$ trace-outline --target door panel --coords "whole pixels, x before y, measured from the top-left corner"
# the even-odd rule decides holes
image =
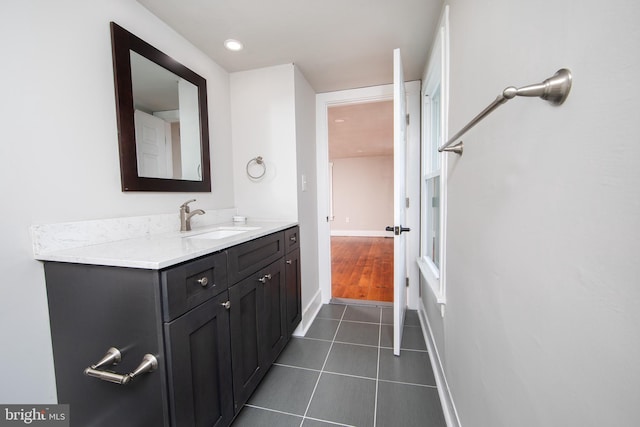
[[[407,142],[406,131],[407,121],[406,94],[400,49],[394,49],[394,56],[394,227],[396,231],[394,235],[394,354],[399,356],[406,306],[406,279],[407,275],[406,262],[406,240],[402,228],[406,223],[405,213],[406,205],[406,152]]]
[[[229,299],[231,303],[230,314],[230,322],[233,380],[234,402],[235,411],[239,411],[244,403],[246,402],[264,374],[261,362],[264,358],[263,354],[264,344],[262,343],[264,335],[262,318],[264,309],[263,305],[264,293],[258,280],[259,275],[255,274],[229,288]]]
[[[294,251],[287,253],[286,258],[285,272],[286,292],[286,311],[287,333],[290,337],[302,319],[301,294],[301,276],[300,249],[295,249]]]
[[[264,317],[263,322],[265,327],[264,344],[264,359],[261,364],[266,367],[272,364],[285,346],[288,337],[286,319],[286,311],[284,265],[284,259],[281,259],[268,267],[261,271],[261,285],[263,289],[264,301]]]
[[[211,427],[228,425],[233,417],[233,400],[229,392],[232,388],[231,371],[231,360],[229,343],[229,314],[223,304],[228,300],[225,292],[165,325],[168,352],[170,360],[169,373],[172,425],[180,426]]]

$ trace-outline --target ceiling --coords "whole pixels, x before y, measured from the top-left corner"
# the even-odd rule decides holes
[[[387,84],[392,83],[392,50],[401,48],[406,81],[421,80],[443,0],[194,0],[137,0],[230,73],[294,62],[317,93]],[[226,51],[222,43],[230,37],[244,43],[244,50],[237,52]]]
[[[442,5],[442,0],[185,0],[178,1],[159,0],[136,0],[229,72],[235,72],[290,63],[295,63],[315,91],[319,93],[389,84],[393,82],[393,49],[400,48],[402,53],[405,81],[421,80]],[[393,126],[392,101],[337,106],[329,109],[329,155],[330,159],[387,155],[393,155]],[[241,52],[229,52],[222,44],[230,37],[245,44]]]
[[[386,156],[393,155],[393,100],[385,101],[335,106],[328,107],[328,124],[329,158],[331,160],[342,158],[378,156]]]

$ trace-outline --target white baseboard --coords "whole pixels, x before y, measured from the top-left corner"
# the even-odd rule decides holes
[[[433,370],[445,420],[447,427],[461,427],[461,425],[455,406],[446,378],[439,354],[437,349],[424,304],[420,299],[420,307],[418,311],[419,316],[422,327],[424,337],[427,347],[429,356]]]
[[[319,288],[316,293],[311,300],[307,306],[303,309],[302,318],[301,322],[291,335],[301,337],[305,336],[308,330],[312,323],[315,319],[322,306],[322,294]]]
[[[330,234],[331,236],[352,237],[393,237],[393,233],[382,230],[331,230]]]

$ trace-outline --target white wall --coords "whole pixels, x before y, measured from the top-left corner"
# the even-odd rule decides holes
[[[302,281],[302,307],[304,312],[303,327],[309,322],[314,314],[314,304],[319,302],[319,283],[318,242],[317,238],[318,228],[317,203],[318,205],[315,135],[315,93],[298,68],[295,66],[295,108],[296,130],[297,167],[298,175],[297,183],[298,205],[298,216],[300,225]]]
[[[34,224],[165,213],[177,213],[179,205],[188,198],[197,198],[196,207],[211,209],[233,207],[234,197],[232,179],[229,78],[227,73],[133,0],[69,0],[52,2],[45,0],[9,0],[3,2],[0,17],[0,37],[3,41],[3,64],[0,71],[3,83],[0,115],[3,119],[3,139],[0,148],[3,211],[0,226],[0,270],[2,274],[0,285],[0,376],[0,403],[50,403],[56,401],[53,365],[45,288],[42,265],[33,259],[29,227]],[[210,141],[212,161],[212,193],[121,193],[109,23],[112,19],[204,77],[208,86]]]
[[[520,86],[541,81],[563,66],[571,69],[575,81],[566,103],[558,108],[538,99],[516,98],[500,108],[464,136],[464,156],[448,155],[450,167],[448,221],[447,302],[445,318],[440,319],[428,290],[422,292],[459,416],[463,426],[637,426],[640,420],[640,332],[640,265],[636,258],[640,251],[640,86],[636,83],[640,72],[640,3],[633,0],[596,1],[542,0],[535,2],[452,0],[450,12],[451,44],[450,135],[457,131],[508,85]]]
[[[314,315],[312,302],[319,301],[317,231],[317,197],[315,143],[315,93],[300,71],[293,63],[277,66],[234,73],[230,76],[232,97],[231,101],[235,191],[238,213],[251,218],[275,218],[295,220],[299,222],[301,234],[302,306],[305,311],[304,322]],[[248,161],[262,155],[266,166],[266,173],[262,179],[252,179],[247,175],[246,166]],[[306,183],[302,189],[303,176]]]
[[[392,236],[392,233],[385,232],[385,227],[393,224],[393,167],[393,156],[373,156],[363,157],[333,159],[333,207],[334,219],[331,223],[331,235],[376,236]]]
[[[234,181],[238,213],[253,218],[276,218],[297,220],[297,193],[295,104],[294,64],[277,66],[247,71],[232,73],[230,77],[232,96],[231,104],[234,168]],[[247,175],[246,166],[249,161],[258,156],[263,156],[266,172],[262,179],[254,180]]]

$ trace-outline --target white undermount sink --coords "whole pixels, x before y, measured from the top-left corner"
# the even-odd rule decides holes
[[[225,227],[219,227],[211,231],[203,233],[190,236],[186,237],[189,239],[197,239],[214,240],[221,239],[244,233],[248,231],[256,230],[261,227],[241,226],[227,226]]]

